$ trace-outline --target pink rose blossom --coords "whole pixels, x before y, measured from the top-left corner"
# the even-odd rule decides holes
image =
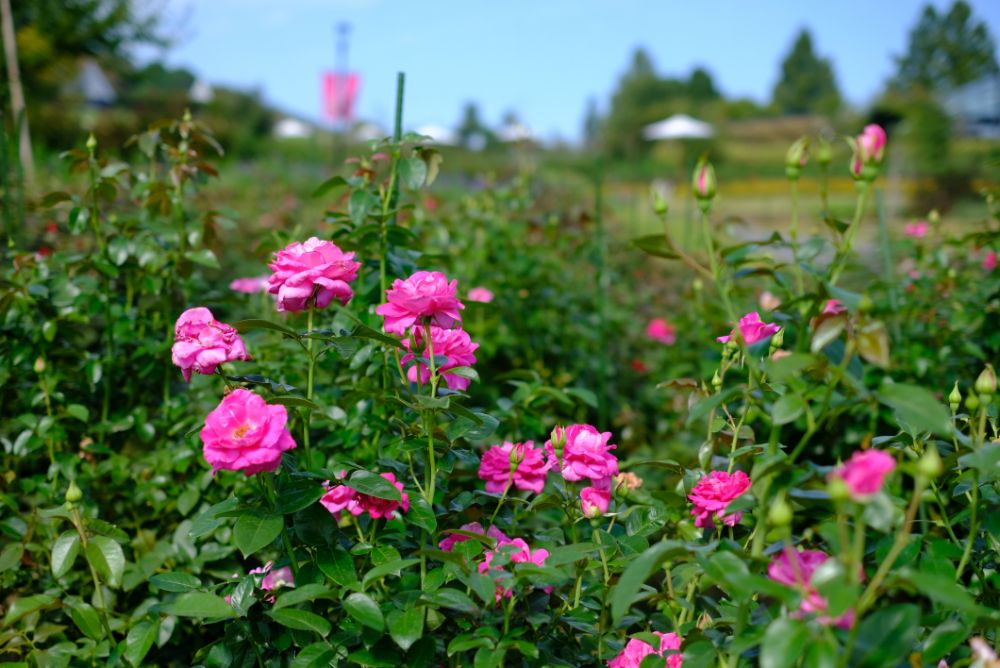
[[[457,281],[453,280],[449,283],[445,275],[440,272],[418,271],[405,280],[396,279],[386,293],[387,302],[376,308],[376,313],[385,317],[384,330],[404,336],[409,328],[423,318],[430,318],[433,324],[445,329],[449,329],[462,319],[458,311],[465,308],[456,295]]]
[[[294,242],[274,254],[274,261],[269,265],[272,273],[268,280],[268,292],[277,295],[277,310],[290,312],[301,311],[309,307],[324,308],[335,299],[346,305],[354,295],[349,283],[356,279],[360,263],[354,260],[354,252],[344,252],[331,242],[312,237],[303,243]],[[310,302],[315,294],[315,303]]]
[[[742,519],[743,512],[736,512],[728,515],[724,513],[726,507],[734,500],[746,492],[751,487],[751,481],[745,473],[738,471],[732,474],[720,471],[713,471],[701,479],[694,487],[688,497],[694,506],[690,513],[696,517],[695,526],[702,528],[714,528],[713,517],[729,527],[734,526]]]
[[[885,477],[895,469],[896,465],[895,459],[889,454],[883,451],[872,449],[854,452],[851,458],[831,473],[832,476],[841,478],[846,484],[853,499],[862,501],[875,494],[881,490]]]
[[[253,294],[267,290],[269,279],[268,275],[260,277],[247,277],[235,279],[230,283],[229,288],[234,291],[246,294]]]
[[[774,335],[781,329],[777,324],[762,322],[758,312],[750,312],[740,319],[738,328],[741,337],[746,344],[750,345]],[[723,343],[728,343],[733,333],[729,335],[717,337],[717,341]]]
[[[605,485],[600,481],[593,486],[589,486],[582,489],[580,493],[581,509],[585,517],[594,518],[599,517],[608,512],[611,497],[610,484],[609,479]]]
[[[857,152],[861,160],[866,163],[876,164],[880,164],[884,157],[885,148],[887,144],[887,136],[883,128],[876,124],[869,124],[864,129],[861,135],[858,136],[856,142]]]
[[[782,303],[780,299],[769,291],[765,291],[760,294],[758,302],[762,311],[768,312],[773,311],[780,307],[781,303]]]
[[[511,539],[495,526],[491,526],[488,531],[484,531],[482,525],[477,522],[473,522],[462,525],[459,530],[484,535],[494,539],[498,543],[509,543]],[[453,550],[455,544],[471,540],[469,536],[461,534],[452,533],[439,542],[439,548],[444,551],[449,552]]]
[[[476,287],[468,291],[468,300],[470,301],[482,303],[491,303],[494,299],[494,293],[484,287]]]
[[[796,589],[803,595],[798,613],[794,616],[800,617],[806,614],[818,614],[817,621],[825,625],[832,624],[848,630],[854,623],[854,610],[848,610],[834,620],[823,614],[828,608],[828,602],[812,584],[811,580],[816,569],[831,557],[823,552],[816,550],[807,550],[800,552],[790,547],[779,553],[768,566],[768,577],[774,581]]]
[[[328,491],[320,499],[320,503],[338,520],[341,511],[346,510],[357,517],[367,511],[373,520],[384,518],[391,519],[398,515],[397,510],[401,507],[403,512],[408,512],[409,508],[408,496],[404,490],[403,484],[397,481],[393,473],[389,472],[379,474],[399,490],[401,497],[401,501],[380,498],[364,494],[345,486],[328,487]]]
[[[295,587],[294,575],[290,567],[286,566],[284,567],[272,570],[265,575],[261,584],[261,590],[270,591],[283,587]]]
[[[662,657],[666,650],[680,650],[682,639],[674,633],[667,633],[655,632],[660,639],[659,649],[654,649],[650,644],[638,639],[630,639],[621,653],[607,662],[608,668],[639,668],[644,658],[654,654]],[[667,657],[666,664],[668,668],[682,668],[682,654],[676,653]]]
[[[172,348],[172,362],[181,369],[185,380],[189,382],[192,372],[208,375],[213,374],[219,364],[230,361],[250,359],[242,339],[233,327],[215,320],[210,310],[201,306],[184,311],[175,323],[175,338]]]
[[[503,493],[511,483],[518,489],[541,494],[550,465],[542,449],[534,447],[533,440],[522,443],[514,443],[508,442],[490,447],[483,455],[478,473],[479,477],[486,482],[485,489],[492,493]]]
[[[996,251],[990,248],[985,255],[981,265],[984,270],[991,273],[998,265],[998,255]]]
[[[545,447],[551,467],[559,469],[566,480],[575,481],[586,479],[595,480],[609,480],[619,473],[617,459],[610,451],[618,446],[607,443],[611,437],[611,432],[599,432],[592,425],[578,424],[564,428],[559,434],[559,438],[566,438],[561,458],[557,458],[551,440],[546,442]]]
[[[447,373],[448,370],[460,367],[469,367],[476,363],[475,351],[479,348],[479,344],[472,342],[468,333],[461,329],[447,329],[431,326],[431,338],[435,359],[444,356],[448,359],[436,369],[442,377],[449,389],[463,391],[469,387],[471,379],[460,375]],[[410,382],[418,382],[418,369],[420,382],[426,385],[430,380],[430,369],[425,364],[413,363],[407,370],[407,377]],[[420,355],[426,359],[430,357],[430,346],[423,346],[424,334],[424,328],[414,328],[412,333],[418,347],[424,347]],[[412,352],[407,352],[399,361],[405,367],[416,359]],[[405,348],[410,351],[412,341],[408,338],[402,341]]]
[[[548,551],[544,549],[531,550],[526,542],[520,538],[504,540],[498,540],[496,549],[484,552],[482,561],[478,564],[477,569],[480,574],[499,574],[504,573],[504,569],[500,566],[493,565],[493,560],[501,548],[506,548],[503,553],[508,553],[511,564],[530,563],[542,567],[549,555]],[[511,597],[512,591],[497,583],[496,599],[497,603],[504,597]],[[509,545],[517,548],[514,552],[509,552]]]
[[[242,388],[233,391],[222,399],[220,403],[207,417],[200,434],[205,459],[212,465],[214,474],[221,469],[244,472],[247,476],[262,472],[276,470],[281,462],[281,452],[295,448],[296,444],[287,428],[287,413],[284,405],[268,405],[261,397],[250,391]]]
[[[904,226],[904,233],[911,238],[921,238],[925,236],[929,230],[929,223],[926,221],[921,221],[914,223],[909,223]]]
[[[647,337],[657,342],[667,345],[673,345],[676,341],[676,330],[668,321],[663,318],[655,318],[648,323],[645,332]]]
[[[848,311],[846,307],[840,300],[834,299],[829,299],[825,303],[821,312],[824,315],[834,315]]]

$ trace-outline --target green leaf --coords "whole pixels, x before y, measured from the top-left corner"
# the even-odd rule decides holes
[[[346,179],[342,176],[337,175],[328,179],[321,184],[313,191],[312,196],[314,198],[320,197],[335,189],[349,185]]]
[[[790,619],[786,617],[780,617],[770,624],[764,636],[760,653],[760,668],[787,668],[795,665],[800,659],[809,635],[808,628],[802,621]]]
[[[898,665],[900,658],[906,656],[913,648],[917,640],[920,629],[920,612],[918,606],[911,604],[900,604],[878,610],[865,618],[860,624],[854,653],[848,664],[860,668],[872,668]]]
[[[692,406],[685,422],[685,426],[689,426],[695,421],[707,415],[712,411],[739,394],[740,388],[731,387],[717,394],[701,399]]]
[[[866,324],[857,330],[855,337],[859,353],[867,361],[884,369],[890,366],[890,348],[888,334],[884,324],[878,320]]]
[[[432,148],[422,148],[420,151],[420,157],[426,163],[427,169],[427,173],[425,183],[428,187],[433,184],[436,179],[439,172],[440,166],[445,157],[438,151]]]
[[[376,602],[368,595],[360,592],[356,592],[349,595],[343,602],[344,608],[351,617],[361,624],[380,632],[384,631],[385,623],[382,612]]]
[[[70,605],[70,616],[76,626],[88,637],[96,641],[101,640],[104,635],[104,630],[102,627],[98,613],[91,605],[82,602]]]
[[[374,199],[370,193],[365,189],[353,190],[349,198],[348,207],[348,212],[351,219],[355,225],[362,225],[370,210],[374,204]]]
[[[239,504],[239,500],[233,496],[224,501],[210,507],[193,520],[189,534],[190,537],[195,538],[208,534],[226,522],[226,519],[219,516],[236,508]]]
[[[284,525],[283,515],[267,515],[252,511],[242,514],[236,522],[233,534],[236,545],[245,558],[257,552],[270,544],[280,535]]]
[[[341,548],[335,548],[331,550],[322,551],[317,560],[318,568],[333,581],[342,586],[356,590],[360,589],[361,585],[356,573],[355,567],[352,556]]]
[[[313,401],[303,397],[289,395],[270,397],[267,403],[272,404],[278,404],[293,407],[307,408],[316,411],[322,411],[321,407]]]
[[[413,189],[418,189],[423,185],[427,177],[428,169],[424,161],[418,158],[410,158],[399,161],[398,166],[401,179],[408,188]]]
[[[919,386],[897,383],[883,383],[877,394],[879,401],[893,409],[898,423],[906,430],[913,430],[918,433],[927,432],[946,437],[950,436],[953,430],[949,411],[941,404],[929,390]]]
[[[471,649],[486,648],[490,648],[494,647],[494,642],[490,637],[476,636],[470,633],[464,633],[453,638],[449,643],[447,647],[447,653],[449,657],[455,654],[467,651]]]
[[[44,594],[22,597],[17,597],[9,607],[3,621],[3,626],[8,626],[19,619],[43,607],[49,606],[57,601],[55,597]]]
[[[108,256],[114,265],[121,266],[126,262],[129,256],[129,241],[126,237],[120,236],[116,236],[108,242],[107,250]]]
[[[88,422],[89,418],[89,410],[84,406],[80,404],[70,404],[66,406],[66,414],[82,422]]]
[[[283,486],[279,489],[275,512],[285,515],[296,512],[313,504],[325,494],[326,490],[322,485],[310,480],[297,480]]]
[[[89,539],[86,550],[86,558],[109,586],[116,588],[120,586],[125,564],[125,557],[121,546],[115,541],[105,536],[96,535]]]
[[[309,611],[297,609],[273,609],[265,613],[270,617],[282,625],[293,629],[314,632],[324,637],[328,635],[332,629],[331,623],[323,617]]]
[[[390,636],[393,640],[402,650],[406,651],[418,640],[423,636],[424,608],[412,607],[402,611],[393,609],[387,616],[386,620]]]
[[[0,573],[20,565],[21,559],[24,551],[24,547],[23,543],[11,543],[4,548],[0,554]]]
[[[610,597],[613,623],[617,625],[623,615],[627,612],[645,582],[665,561],[687,551],[680,542],[667,540],[653,545],[631,561],[625,569],[611,593]]]
[[[384,334],[364,325],[358,324],[351,333],[351,336],[375,340],[399,348],[405,348],[399,340],[388,335]]]
[[[131,665],[139,667],[151,648],[159,633],[160,621],[156,617],[153,621],[144,620],[137,623],[129,630],[126,640],[126,647],[124,656]]]
[[[423,598],[437,606],[446,608],[469,614],[475,614],[479,612],[482,607],[473,602],[464,592],[451,588],[446,587],[433,592],[424,594]]]
[[[415,526],[423,529],[432,535],[436,531],[437,525],[437,521],[433,511],[425,499],[419,495],[411,496],[410,507],[406,514],[407,521]]]
[[[933,629],[924,641],[922,659],[933,664],[943,658],[956,647],[964,642],[969,636],[968,626],[954,619],[948,619],[943,622]]]
[[[182,594],[167,607],[168,613],[182,617],[209,618],[232,617],[236,615],[231,606],[222,598],[214,594],[203,592],[188,592]]]
[[[667,259],[678,259],[679,255],[672,248],[664,234],[655,234],[636,238],[631,240],[630,244],[650,255]]]
[[[185,257],[194,263],[203,266],[214,269],[219,269],[220,265],[218,259],[212,250],[204,248],[197,250],[192,250],[185,253]]]
[[[847,314],[842,313],[840,314],[830,314],[822,315],[817,317],[817,323],[811,341],[810,348],[813,353],[821,352],[827,345],[838,337],[845,330],[848,320]]]
[[[366,589],[371,582],[390,574],[394,574],[398,575],[401,570],[421,562],[419,559],[399,559],[375,567],[366,573],[362,581],[362,587]]]
[[[299,586],[278,596],[271,609],[276,610],[298,604],[303,602],[312,601],[318,598],[326,598],[332,596],[334,591],[320,584],[311,583]]]
[[[897,575],[910,581],[920,593],[943,606],[945,610],[959,611],[982,616],[990,613],[987,609],[977,604],[973,598],[964,587],[955,582],[954,578],[947,575],[926,570],[916,571],[909,568],[902,568]]]
[[[344,485],[359,492],[376,498],[401,502],[402,498],[399,490],[390,482],[384,477],[365,471],[356,471],[350,478],[343,481]]]
[[[307,646],[302,649],[291,662],[290,668],[329,668],[329,666],[335,665],[336,651],[331,645],[325,642],[318,642]]]
[[[776,401],[772,408],[772,417],[774,424],[779,425],[787,424],[793,422],[806,411],[807,406],[804,400],[799,396],[795,394],[785,394]]]
[[[984,480],[991,480],[996,478],[1000,473],[1000,442],[993,441],[984,445],[979,449],[958,458],[958,463],[963,467],[977,469]]]
[[[173,572],[154,574],[149,579],[150,583],[165,591],[178,593],[192,590],[201,586],[201,581],[196,577],[187,573]]]
[[[261,319],[248,319],[237,322],[232,325],[238,332],[243,333],[259,329],[265,329],[278,332],[290,338],[299,339],[299,334],[287,326]]]

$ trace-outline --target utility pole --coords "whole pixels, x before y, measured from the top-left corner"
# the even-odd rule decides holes
[[[10,91],[11,105],[14,127],[19,129],[19,153],[21,165],[27,183],[32,183],[34,179],[34,167],[27,113],[17,60],[17,52],[10,0],[0,0],[0,19],[5,58],[7,65],[7,73]]]
[[[346,22],[341,22],[335,25],[335,46],[334,79],[337,83],[338,97],[333,102],[338,105],[343,104],[341,99],[344,95],[348,74],[349,38],[352,25]],[[340,164],[343,158],[342,151],[346,156],[347,148],[347,134],[349,130],[349,119],[341,114],[341,109],[334,108],[334,163],[335,167]]]

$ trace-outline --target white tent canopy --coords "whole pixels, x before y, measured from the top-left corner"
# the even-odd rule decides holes
[[[459,144],[459,139],[457,133],[446,127],[433,124],[428,124],[417,128],[416,133],[430,137],[433,143],[446,146]]]
[[[713,136],[714,130],[711,124],[696,119],[684,114],[676,114],[664,120],[646,126],[643,130],[643,135],[646,139],[653,140],[686,139],[694,139],[707,138]]]

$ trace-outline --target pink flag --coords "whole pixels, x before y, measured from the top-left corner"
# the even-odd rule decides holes
[[[359,76],[355,73],[342,74],[338,73],[326,72],[323,77],[323,111],[326,118],[332,121],[344,120],[349,122],[353,117],[353,110],[360,82]]]

